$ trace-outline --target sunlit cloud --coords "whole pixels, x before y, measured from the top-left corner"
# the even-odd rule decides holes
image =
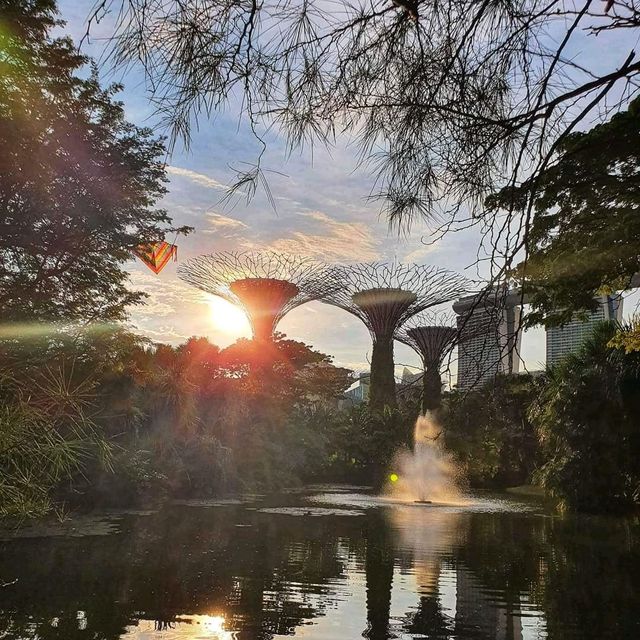
[[[244,229],[249,229],[248,225],[240,220],[217,213],[208,213],[204,215],[204,223],[210,228],[202,229],[202,233],[207,234],[217,233],[218,231],[237,232]]]
[[[298,214],[302,219],[299,226],[309,230],[295,231],[271,242],[270,248],[279,251],[305,255],[328,261],[364,261],[377,259],[380,255],[380,242],[373,234],[368,226],[364,223],[339,221],[320,211]]]
[[[163,325],[157,328],[144,327],[144,331],[142,333],[153,341],[163,343],[181,343],[186,341],[190,336],[186,334],[178,332],[173,325]],[[132,328],[135,332],[136,327]]]
[[[223,190],[227,189],[228,186],[207,175],[183,168],[168,165],[166,168],[167,173],[172,176],[175,176],[186,179],[193,183],[210,189]]]
[[[147,295],[143,305],[136,308],[136,316],[168,316],[174,314],[177,310],[184,309],[185,304],[192,303],[202,303],[206,301],[204,293],[178,280],[134,271],[130,275],[131,289],[141,291]]]
[[[412,263],[422,263],[428,256],[436,251],[438,247],[438,243],[431,244],[424,244],[412,250],[405,254],[403,258],[403,262]]]

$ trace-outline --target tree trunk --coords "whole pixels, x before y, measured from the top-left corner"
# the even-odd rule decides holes
[[[423,414],[428,411],[432,411],[439,408],[441,403],[441,399],[442,383],[440,373],[437,364],[433,365],[426,364],[423,379],[423,387],[422,408]]]
[[[374,339],[372,352],[369,400],[369,406],[375,410],[383,410],[386,405],[392,408],[397,407],[395,388],[393,343],[393,338],[381,337]]]

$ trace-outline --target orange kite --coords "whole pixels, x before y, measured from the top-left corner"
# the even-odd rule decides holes
[[[148,268],[156,274],[159,274],[172,257],[175,262],[177,259],[177,245],[171,244],[163,241],[138,245],[134,252]]]

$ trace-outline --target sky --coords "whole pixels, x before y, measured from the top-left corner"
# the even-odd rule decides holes
[[[367,198],[373,187],[373,176],[363,167],[358,168],[357,149],[344,137],[334,149],[319,148],[287,157],[284,141],[273,134],[262,165],[269,170],[269,186],[278,206],[276,212],[260,190],[253,200],[221,205],[226,187],[234,181],[234,168],[255,160],[260,147],[245,124],[231,109],[210,120],[201,121],[188,150],[179,144],[167,160],[168,192],[162,204],[177,225],[191,225],[196,231],[178,239],[178,263],[171,263],[157,276],[136,260],[127,265],[133,287],[148,294],[147,304],[130,312],[133,328],[154,340],[176,344],[194,335],[207,337],[221,347],[251,333],[247,321],[230,306],[182,282],[176,275],[177,264],[195,255],[230,250],[274,250],[300,254],[332,262],[392,260],[430,264],[458,271],[475,280],[478,276],[475,263],[480,237],[476,229],[446,235],[433,244],[431,230],[424,224],[416,223],[408,234],[398,236],[379,215],[379,204]],[[371,349],[370,335],[360,321],[342,310],[315,301],[289,312],[277,329],[332,356],[338,364],[358,370],[367,370]],[[122,81],[126,88],[121,95],[127,118],[138,125],[155,126],[154,110],[147,96],[142,76],[136,68],[124,75],[114,75],[106,65],[99,69],[104,82]],[[86,21],[94,0],[60,0],[61,17],[68,22],[64,30],[78,43],[86,31]],[[544,362],[544,331],[535,328],[524,335],[521,354],[527,369],[541,369]],[[92,42],[83,44],[83,52],[99,59],[105,45],[100,38],[111,31],[108,20],[93,30]],[[405,364],[418,367],[418,358],[407,346],[396,345],[396,362],[400,370]],[[593,48],[582,52],[583,56],[603,58],[613,53]]]

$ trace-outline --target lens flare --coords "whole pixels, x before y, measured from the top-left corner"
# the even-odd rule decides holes
[[[245,312],[235,305],[219,297],[209,296],[208,301],[212,320],[215,328],[225,334],[236,337],[251,336],[251,328]]]
[[[399,480],[399,476],[395,473],[391,473],[389,477],[389,480],[394,483],[398,481]]]

